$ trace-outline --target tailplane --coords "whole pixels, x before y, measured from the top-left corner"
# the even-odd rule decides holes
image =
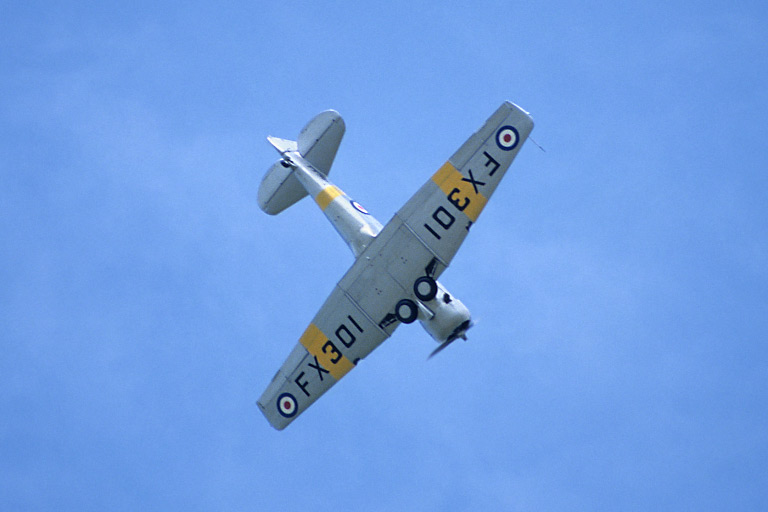
[[[298,151],[304,159],[326,177],[329,173],[345,130],[345,124],[340,115],[334,110],[327,110],[314,117],[301,131],[297,141],[268,136],[268,141],[282,154],[292,151]],[[268,170],[261,183],[258,193],[258,204],[265,213],[276,215],[306,196],[307,192],[293,173],[293,169],[284,159],[280,159]]]

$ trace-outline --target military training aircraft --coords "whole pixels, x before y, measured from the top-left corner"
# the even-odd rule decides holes
[[[439,344],[433,355],[458,338],[466,339],[466,333],[472,324],[469,310],[437,280],[449,264],[533,128],[532,118],[516,105],[505,101],[487,120],[383,227],[364,207],[329,182],[327,177],[346,127],[340,115],[332,110],[320,113],[303,128],[296,141],[267,137],[281,156],[264,177],[258,192],[258,205],[265,212],[274,216],[310,194],[355,255],[355,262],[334,288],[258,401],[259,407],[273,427],[281,431],[394,332],[398,325],[418,321]]]

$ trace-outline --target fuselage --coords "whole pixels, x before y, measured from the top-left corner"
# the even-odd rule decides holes
[[[384,226],[360,204],[348,196],[324,175],[316,169],[297,151],[286,151],[282,153],[284,165],[292,167],[296,177],[350,248],[356,258],[361,257],[366,249],[381,231]],[[430,278],[433,289],[423,295],[416,292],[416,301],[401,301],[417,306],[411,319],[408,311],[401,313],[396,306],[395,314],[401,322],[408,323],[418,318],[427,332],[437,341],[441,343],[458,338],[465,338],[465,334],[472,324],[469,311],[461,301],[452,296],[442,284]],[[407,308],[407,303],[402,307]]]

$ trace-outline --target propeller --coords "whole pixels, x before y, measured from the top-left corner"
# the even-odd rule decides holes
[[[444,342],[435,349],[428,357],[428,359],[430,359],[434,356],[440,352],[458,338],[449,338],[448,340]]]
[[[468,319],[455,329],[455,330],[448,338],[448,339],[436,348],[427,358],[430,359],[437,354],[443,350],[457,339],[463,339],[465,342],[467,339],[466,332],[475,324]]]

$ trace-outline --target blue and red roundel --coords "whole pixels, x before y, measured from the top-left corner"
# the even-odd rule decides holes
[[[283,417],[287,418],[291,418],[297,414],[298,408],[297,403],[295,398],[292,394],[288,393],[283,393],[278,397],[277,402],[277,407],[278,411]]]
[[[520,136],[517,130],[513,126],[507,125],[500,128],[496,135],[496,142],[500,149],[507,151],[514,149],[518,144]]]

